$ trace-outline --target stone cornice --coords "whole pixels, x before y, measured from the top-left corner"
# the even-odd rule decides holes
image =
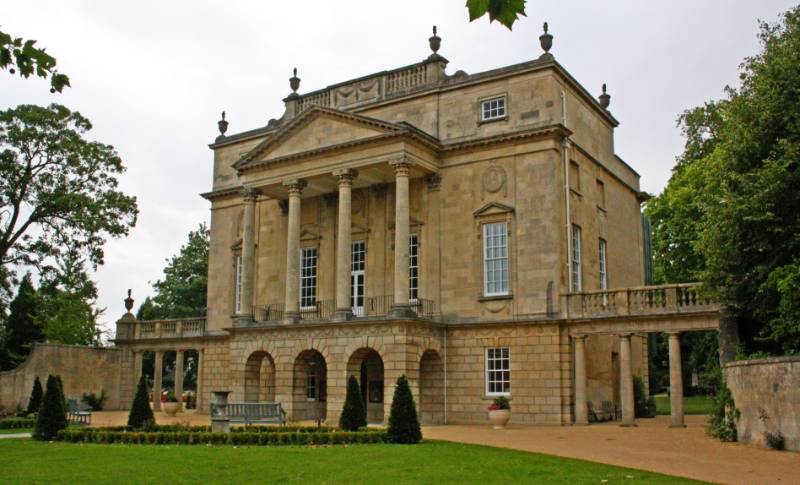
[[[236,186],[228,188],[202,193],[199,195],[207,200],[212,201],[233,196],[237,196],[241,194],[241,186]]]
[[[442,152],[453,152],[497,144],[504,143],[533,138],[548,137],[546,136],[565,138],[571,135],[572,131],[560,124],[552,125],[496,135],[492,136],[447,143],[443,144],[442,148]]]

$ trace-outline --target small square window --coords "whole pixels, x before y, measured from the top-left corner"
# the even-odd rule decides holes
[[[510,353],[508,347],[501,347],[497,348],[485,348],[485,387],[486,395],[492,396],[503,395],[505,396],[510,395]]]
[[[506,101],[505,97],[492,98],[494,99],[486,100],[481,102],[481,121],[487,121],[505,118],[506,116]]]

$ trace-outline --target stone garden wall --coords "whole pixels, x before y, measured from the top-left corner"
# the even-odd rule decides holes
[[[800,450],[800,356],[738,361],[725,364],[727,384],[733,395],[736,406],[742,414],[737,424],[738,440],[742,442],[766,445],[765,433],[775,434],[779,432],[784,436],[786,449]]]
[[[35,377],[39,377],[44,388],[49,374],[59,374],[63,381],[65,397],[79,401],[84,393],[94,392],[98,395],[104,390],[108,398],[105,409],[119,409],[121,405],[120,400],[120,362],[123,352],[119,349],[37,343],[29,356],[19,367],[10,371],[0,372],[0,407],[10,411],[16,410],[17,405],[26,408]]]

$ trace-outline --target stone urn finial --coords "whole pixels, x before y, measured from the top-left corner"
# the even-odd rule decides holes
[[[218,127],[220,134],[221,137],[224,137],[227,130],[229,124],[226,120],[226,114],[224,110],[221,114],[221,118],[218,122]]]
[[[296,93],[299,88],[300,84],[300,78],[297,77],[297,70],[296,66],[293,70],[293,76],[289,79],[290,83],[290,86],[294,94],[295,93]]]
[[[543,28],[545,33],[539,37],[541,48],[545,51],[545,55],[549,54],[549,50],[553,47],[552,46],[553,35],[548,33],[548,23],[544,22]]]
[[[124,300],[125,307],[128,313],[130,313],[133,307],[134,301],[131,295],[132,292],[131,289],[128,289],[127,296]]]
[[[607,92],[607,87],[605,83],[603,83],[602,88],[602,93],[599,97],[599,102],[601,106],[605,109],[608,109],[610,102],[611,97]]]
[[[434,55],[436,55],[441,46],[441,38],[437,34],[437,28],[434,24],[433,29],[433,35],[429,39],[429,44],[430,48],[433,52]]]

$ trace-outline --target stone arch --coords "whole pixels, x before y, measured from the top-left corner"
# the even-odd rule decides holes
[[[384,374],[384,359],[378,351],[370,347],[361,347],[351,353],[346,366],[346,375],[348,379],[352,375],[358,379],[363,401],[367,411],[367,423],[373,423],[384,422],[385,393]]]
[[[251,353],[247,359],[244,370],[244,402],[275,402],[275,364],[271,355],[267,351],[259,350]]]
[[[419,393],[419,410],[422,423],[427,424],[439,424],[444,423],[444,371],[442,359],[438,351],[431,349],[427,349],[422,353],[419,366],[420,370]]]
[[[292,376],[292,420],[297,421],[324,421],[327,416],[327,362],[323,353],[316,349],[306,349],[299,352],[294,362]]]

